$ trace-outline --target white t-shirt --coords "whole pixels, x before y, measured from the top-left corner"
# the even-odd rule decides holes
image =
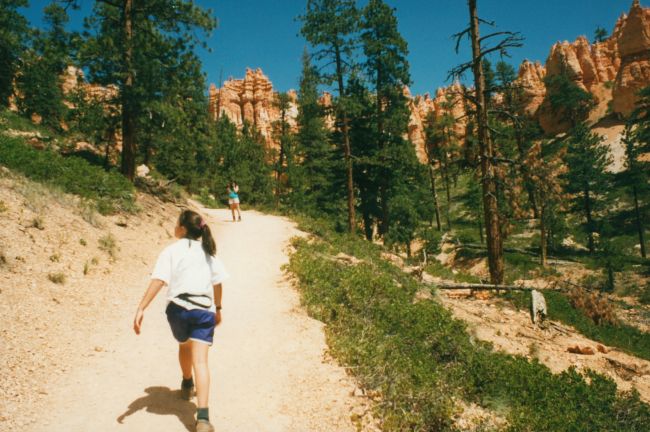
[[[183,293],[209,296],[212,300],[211,311],[215,312],[213,285],[221,283],[229,277],[222,262],[219,258],[207,255],[203,250],[201,242],[184,238],[166,247],[159,256],[150,278],[161,280],[167,284],[167,302],[171,301],[187,309],[199,309],[200,307],[175,297]]]

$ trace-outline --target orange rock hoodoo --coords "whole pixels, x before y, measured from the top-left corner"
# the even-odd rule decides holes
[[[548,133],[558,133],[566,130],[568,126],[562,117],[553,114],[549,102],[544,100],[546,90],[543,81],[544,77],[565,73],[579,86],[593,95],[596,105],[589,119],[594,122],[611,112],[623,116],[629,115],[636,101],[636,94],[641,88],[650,85],[650,8],[644,8],[635,0],[628,15],[623,14],[618,20],[610,37],[604,41],[591,44],[583,35],[572,43],[562,42],[556,43],[552,48],[544,69],[540,64],[533,65],[527,61],[522,64],[519,73],[519,80],[524,86],[528,101],[526,112],[531,115],[536,115],[543,129]]]
[[[612,107],[615,112],[625,115],[629,115],[633,109],[636,101],[636,94],[641,88],[650,85],[650,8],[643,8],[638,0],[635,0],[629,14],[622,24],[617,42],[620,59],[620,65],[613,91]]]
[[[280,109],[276,106],[277,95],[269,78],[259,69],[247,69],[244,79],[230,79],[224,82],[222,87],[218,90],[213,83],[209,90],[209,111],[214,120],[223,115],[227,116],[231,122],[240,127],[247,122],[257,129],[264,138],[268,147],[273,148],[277,146],[273,134],[274,123],[280,119]],[[296,94],[293,90],[288,93],[291,100],[288,115],[288,123],[295,128],[297,115]]]

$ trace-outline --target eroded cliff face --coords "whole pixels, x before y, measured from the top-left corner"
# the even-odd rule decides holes
[[[246,121],[256,128],[262,135],[268,148],[278,148],[278,141],[273,132],[275,123],[280,119],[281,112],[276,105],[277,93],[268,77],[259,69],[247,69],[244,78],[226,80],[220,89],[211,83],[209,90],[209,110],[211,117],[215,121],[222,116],[227,116],[229,120],[241,128]],[[411,114],[406,137],[414,143],[418,158],[421,162],[426,163],[426,138],[425,131],[427,119],[432,112],[435,117],[449,110],[458,118],[464,117],[464,110],[461,101],[462,87],[457,83],[449,87],[439,89],[433,99],[428,95],[413,97],[408,88],[404,88]],[[294,90],[288,91],[291,101],[288,116],[288,122],[293,129],[297,130],[297,96]],[[319,102],[325,107],[332,107],[332,95],[324,91]],[[327,126],[332,129],[336,126],[332,113],[326,119]],[[464,136],[464,123],[457,126],[459,135]]]
[[[274,91],[272,83],[259,67],[257,70],[247,69],[243,79],[230,79],[224,82],[222,87],[218,88],[212,83],[209,89],[209,109],[212,117],[215,121],[222,116],[227,116],[231,122],[241,128],[245,121],[257,129],[263,137],[268,147],[273,148],[277,147],[277,141],[274,137],[274,126],[281,117],[281,112],[277,105],[277,92]],[[287,120],[292,128],[296,128],[297,109],[296,94],[293,90],[289,94],[291,100]]]
[[[428,123],[439,119],[445,115],[448,114],[457,120],[454,127],[454,133],[460,142],[464,141],[466,133],[466,114],[463,94],[465,90],[460,83],[454,82],[451,86],[439,88],[432,99],[428,93],[422,96],[418,95],[412,98],[407,88],[406,93],[409,99],[409,106],[411,113],[408,131],[408,138],[415,146],[417,155],[419,160],[424,163],[428,162],[426,148],[426,128]]]
[[[617,42],[618,51],[620,56],[620,64],[613,91],[612,109],[616,112],[628,116],[632,111],[637,100],[636,94],[641,88],[650,85],[650,8],[643,8],[638,0],[635,0],[629,14],[622,24]]]
[[[545,67],[526,61],[521,65],[519,72],[519,82],[523,85],[526,102],[525,112],[532,116],[536,116],[545,132],[552,134],[566,131],[569,126],[564,117],[553,112],[547,99],[544,78],[564,73],[581,88],[593,94],[596,105],[591,114],[589,120],[594,123],[611,113],[624,117],[630,114],[636,101],[636,94],[641,88],[650,85],[650,8],[644,8],[635,0],[628,15],[623,14],[618,20],[609,38],[602,42],[590,43],[583,35],[571,43],[566,41],[556,43],[551,49]]]

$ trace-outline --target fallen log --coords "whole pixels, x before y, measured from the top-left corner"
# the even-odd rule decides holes
[[[432,286],[439,289],[456,290],[464,289],[477,290],[494,290],[513,291],[517,290],[526,291],[530,291],[534,289],[534,288],[520,286],[510,285],[480,284],[482,283],[450,283],[443,282],[431,284]]]

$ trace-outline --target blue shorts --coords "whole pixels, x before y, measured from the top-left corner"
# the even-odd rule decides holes
[[[188,310],[170,301],[166,309],[166,314],[174,337],[180,343],[187,342],[189,339],[212,345],[215,326],[215,314],[208,310],[198,309]]]

